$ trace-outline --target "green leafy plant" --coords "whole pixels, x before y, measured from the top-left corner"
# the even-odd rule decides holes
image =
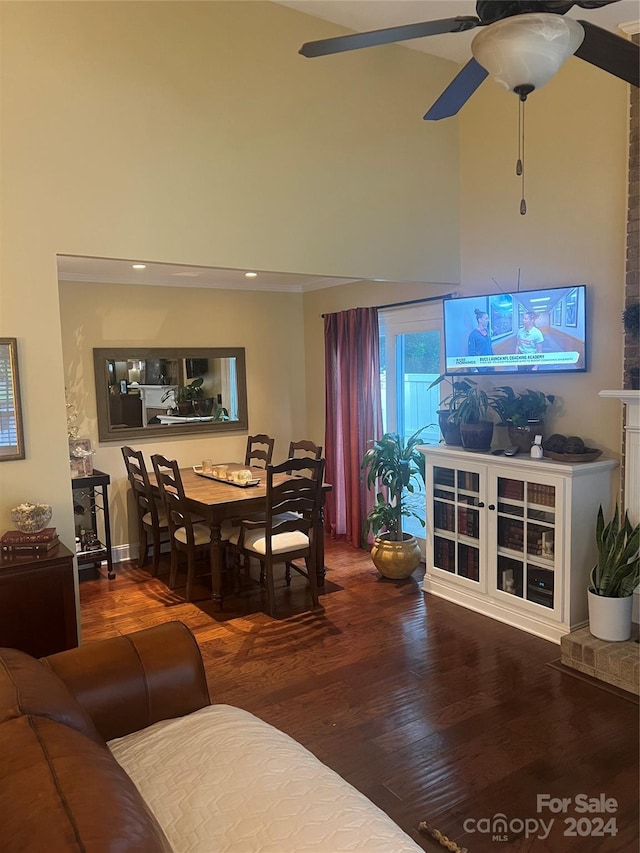
[[[501,424],[505,424],[510,421],[517,426],[526,425],[528,421],[541,419],[545,414],[549,406],[555,402],[555,395],[547,395],[540,391],[527,389],[522,393],[517,393],[509,386],[501,386],[494,389],[492,397],[492,407],[498,415]]]
[[[179,387],[176,392],[175,398],[178,403],[201,399],[204,398],[203,379],[202,377],[198,377],[187,385]]]
[[[204,398],[203,377],[198,377],[187,385],[178,387],[177,389],[170,389],[161,397],[161,402],[165,402],[172,397],[176,405],[187,402]]]
[[[596,595],[610,597],[626,597],[631,595],[640,581],[640,524],[632,527],[626,512],[623,521],[616,503],[614,515],[609,523],[605,524],[602,506],[599,507],[596,524],[596,539],[598,550],[598,563],[593,567],[590,577],[590,591]]]
[[[494,408],[494,400],[493,395],[483,389],[472,379],[461,379],[454,382],[453,396],[455,405],[449,416],[449,420],[454,423],[465,424],[477,424],[488,419],[489,411]]]
[[[415,448],[423,439],[422,433],[428,427],[422,427],[406,440],[396,433],[385,433],[364,455],[361,465],[361,470],[366,472],[366,483],[369,490],[386,487],[388,498],[382,490],[376,493],[376,502],[365,519],[363,529],[365,537],[371,530],[376,536],[385,529],[393,541],[402,541],[402,517],[416,517],[424,525],[424,521],[403,503],[403,491],[415,492],[414,483],[420,475],[424,479],[424,456]]]
[[[427,390],[429,390],[445,381],[449,382],[451,389],[451,393],[440,400],[440,411],[447,412],[447,419],[449,423],[459,424],[461,420],[459,409],[462,404],[466,401],[470,389],[477,384],[472,380],[463,379],[451,380],[446,374],[442,374],[429,385]]]

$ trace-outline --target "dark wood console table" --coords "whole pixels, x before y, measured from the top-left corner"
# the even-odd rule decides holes
[[[91,566],[95,569],[105,559],[107,563],[108,579],[115,579],[115,574],[113,569],[109,512],[108,489],[111,476],[94,468],[93,475],[71,479],[73,493],[76,533],[77,537],[81,528],[93,533],[97,541],[97,547],[87,551],[82,547],[76,552],[79,572],[79,579],[82,579],[82,567]],[[98,528],[98,513],[102,513],[103,529],[101,534]]]
[[[0,646],[20,649],[36,657],[41,657],[78,646],[73,553],[60,543],[44,555],[19,556],[8,554],[0,556]]]

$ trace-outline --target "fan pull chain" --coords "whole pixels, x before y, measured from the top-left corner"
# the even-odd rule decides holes
[[[521,177],[521,191],[520,214],[525,215],[527,211],[527,207],[525,197],[525,171],[524,167],[525,159],[525,103],[528,95],[534,90],[533,85],[526,85],[516,86],[513,91],[519,96],[518,109],[518,157],[516,167],[516,175]]]
[[[519,109],[521,112],[521,140],[520,145],[522,154],[522,158],[520,162],[521,190],[520,213],[521,215],[525,215],[527,211],[525,196],[525,171],[524,167],[525,155],[525,110],[526,104],[524,100],[520,100],[519,103]]]
[[[516,167],[516,175],[520,177],[523,173],[522,153],[521,149],[522,145],[521,131],[522,123],[522,102],[519,98],[518,105],[518,157]]]

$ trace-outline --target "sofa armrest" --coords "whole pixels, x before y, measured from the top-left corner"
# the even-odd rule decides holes
[[[205,671],[199,648],[191,631],[182,622],[171,622],[130,634],[91,643],[43,658],[41,662],[57,674],[88,713],[105,741],[137,731],[159,721],[183,716],[210,704]]]

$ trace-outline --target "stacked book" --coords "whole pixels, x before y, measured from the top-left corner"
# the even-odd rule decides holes
[[[59,539],[55,527],[50,527],[36,533],[27,533],[17,530],[8,530],[0,538],[0,548],[3,554],[12,554],[18,556],[24,556],[44,554],[59,544]]]

